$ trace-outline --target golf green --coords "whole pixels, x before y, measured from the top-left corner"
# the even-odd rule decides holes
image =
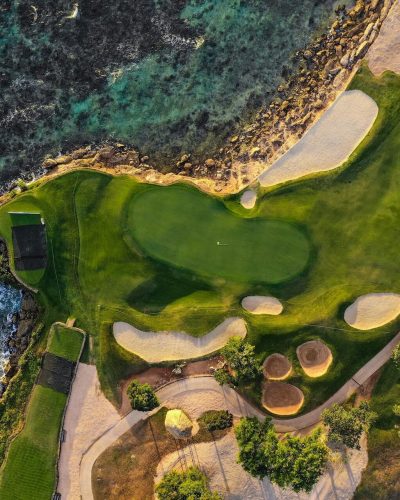
[[[229,211],[223,203],[192,188],[184,186],[171,186],[169,187],[153,187],[134,196],[129,208],[128,219],[128,230],[136,242],[149,256],[177,267],[185,269],[204,276],[228,279],[233,281],[253,283],[258,282],[276,284],[293,278],[305,269],[310,255],[310,243],[302,231],[288,222],[263,218],[243,218]]]

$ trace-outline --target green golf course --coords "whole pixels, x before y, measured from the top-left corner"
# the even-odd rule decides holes
[[[274,284],[289,280],[299,274],[306,266],[310,253],[309,243],[303,232],[286,222],[264,218],[246,219],[233,214],[227,210],[223,203],[185,186],[172,186],[165,188],[153,188],[133,197],[129,210],[128,228],[139,245],[149,256],[177,267],[210,277],[219,277],[234,281],[249,283],[264,282]]]

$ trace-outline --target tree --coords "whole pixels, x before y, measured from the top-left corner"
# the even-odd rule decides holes
[[[222,497],[218,493],[210,491],[207,484],[207,478],[200,470],[194,467],[192,467],[183,472],[172,471],[166,474],[159,484],[156,487],[157,496],[159,500],[222,500]]]
[[[323,423],[328,427],[328,438],[331,442],[345,445],[350,448],[360,449],[360,439],[363,432],[368,432],[371,425],[377,418],[377,414],[370,410],[369,404],[364,400],[358,408],[353,408],[347,409],[343,406],[335,404],[330,408],[325,410],[322,414]]]
[[[243,383],[250,382],[256,378],[260,372],[258,364],[255,358],[254,347],[250,343],[239,337],[232,337],[221,351],[222,354],[226,360],[230,368],[235,374],[236,383]]]
[[[396,367],[400,370],[400,342],[394,349],[392,353],[392,359]]]
[[[284,488],[288,487],[298,492],[303,490],[309,492],[316,483],[324,470],[328,455],[328,450],[325,443],[321,437],[321,431],[316,431],[310,435],[302,438],[286,436],[285,439],[280,440],[269,419],[261,423],[255,418],[246,418],[241,420],[235,431],[239,449],[239,462],[247,472],[260,479],[266,476],[273,482]]]
[[[130,400],[132,409],[143,411],[149,411],[155,408],[159,405],[158,399],[152,387],[148,384],[141,384],[138,380],[133,380],[129,385],[127,389],[127,394]]]
[[[217,382],[221,385],[227,384],[226,385],[234,386],[235,385],[235,381],[231,374],[224,368],[219,368],[214,371],[214,377]]]

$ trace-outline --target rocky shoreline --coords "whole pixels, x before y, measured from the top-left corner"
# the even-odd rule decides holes
[[[0,381],[0,398],[6,389],[11,379],[18,372],[18,363],[20,358],[29,346],[31,335],[38,318],[39,312],[39,308],[32,292],[22,287],[20,283],[16,281],[10,270],[8,262],[8,254],[6,246],[4,242],[0,240],[0,278],[2,283],[6,283],[22,291],[22,299],[20,311],[12,316],[11,320],[13,327],[5,343],[8,353],[8,359],[7,364],[4,370],[4,374]]]
[[[119,143],[94,146],[87,146],[55,158],[46,158],[41,166],[31,174],[31,178],[57,175],[73,169],[88,168],[119,174],[133,175],[145,182],[168,184],[181,181],[187,181],[210,193],[228,194],[237,192],[256,180],[259,175],[299,140],[346,87],[378,34],[382,24],[395,0],[358,0],[354,8],[348,11],[343,5],[337,8],[337,18],[328,32],[321,35],[306,49],[297,52],[294,56],[299,61],[299,70],[292,75],[288,75],[285,85],[278,86],[276,98],[266,108],[259,111],[254,121],[243,128],[241,132],[231,137],[217,155],[198,162],[188,153],[182,155],[173,166],[157,165],[147,156],[141,156],[140,152]],[[14,181],[6,188],[19,191],[18,183]]]

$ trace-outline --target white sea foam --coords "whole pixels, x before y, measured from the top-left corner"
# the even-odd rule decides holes
[[[0,378],[4,373],[4,368],[8,360],[10,354],[7,345],[7,341],[11,334],[15,332],[16,326],[13,320],[13,315],[20,311],[22,299],[22,291],[17,289],[9,285],[0,284]]]

